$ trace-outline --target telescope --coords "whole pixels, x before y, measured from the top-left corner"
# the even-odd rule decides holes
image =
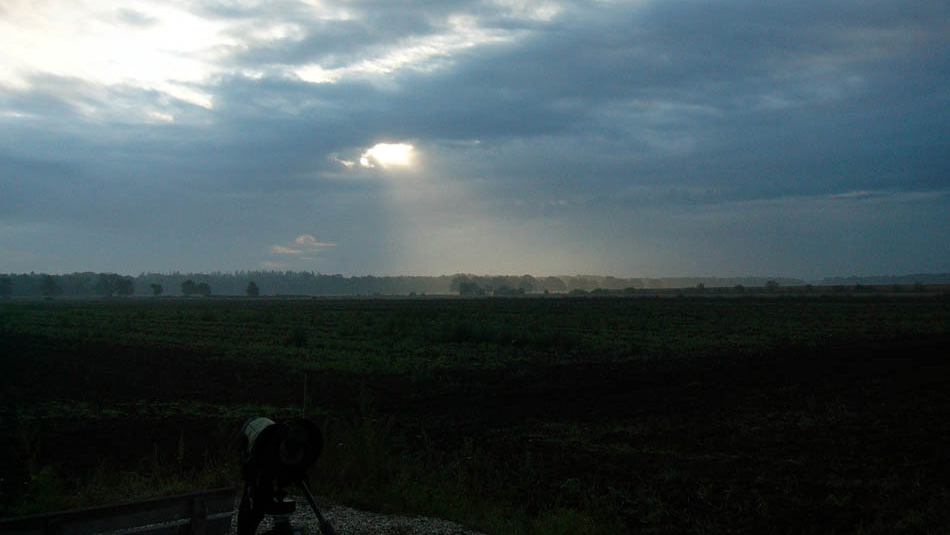
[[[316,516],[323,535],[336,535],[335,531],[320,511],[311,492],[307,478],[307,469],[317,460],[323,449],[323,437],[318,427],[310,420],[298,419],[283,423],[277,423],[267,418],[259,417],[247,420],[241,430],[241,458],[244,487],[238,514],[237,535],[254,535],[265,515],[273,517],[273,527],[269,533],[276,535],[292,535],[301,533],[290,524],[290,516],[296,509],[296,503],[287,497],[286,488],[295,485],[301,489]]]

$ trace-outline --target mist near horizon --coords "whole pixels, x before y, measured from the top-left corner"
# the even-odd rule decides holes
[[[0,273],[287,271],[377,276],[474,274],[586,274],[624,278],[783,276],[808,281],[837,277],[950,272],[950,138],[947,134],[950,8],[930,1],[836,2],[821,0],[779,6],[746,0],[706,2],[526,2],[488,1],[318,4],[197,1],[180,5],[144,0],[119,8],[109,2],[15,3],[0,9]]]

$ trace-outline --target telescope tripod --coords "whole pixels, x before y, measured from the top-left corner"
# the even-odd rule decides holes
[[[253,488],[246,484],[238,515],[238,535],[254,535],[257,527],[266,514],[273,519],[273,526],[263,535],[300,535],[302,531],[291,523],[290,518],[296,509],[296,503],[292,500],[286,500],[286,493],[282,488],[272,493],[269,485],[265,488]],[[317,518],[320,531],[323,535],[336,535],[335,530],[320,511],[305,478],[296,482],[298,486],[303,492],[310,506]]]

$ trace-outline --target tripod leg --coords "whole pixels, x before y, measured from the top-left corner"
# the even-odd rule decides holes
[[[306,479],[302,479],[299,483],[304,492],[309,504],[317,517],[320,529],[323,535],[336,535],[334,528],[332,526],[321,513],[317,506]]]
[[[238,514],[237,531],[237,535],[254,535],[258,526],[264,518],[264,501],[258,499],[258,496],[252,496],[252,494],[259,494],[246,484],[244,490]]]

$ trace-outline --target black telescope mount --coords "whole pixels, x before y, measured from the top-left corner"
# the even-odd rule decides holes
[[[307,478],[307,469],[318,459],[323,447],[323,437],[318,427],[307,419],[298,419],[283,423],[277,423],[267,418],[257,417],[249,420],[242,426],[241,441],[242,476],[245,481],[238,516],[237,535],[254,535],[264,516],[271,516],[274,525],[268,533],[275,535],[299,535],[300,531],[291,524],[290,517],[296,510],[296,503],[287,496],[286,488],[296,486],[302,491],[318,520],[320,530],[323,535],[336,535],[335,531],[320,511],[311,492]]]

